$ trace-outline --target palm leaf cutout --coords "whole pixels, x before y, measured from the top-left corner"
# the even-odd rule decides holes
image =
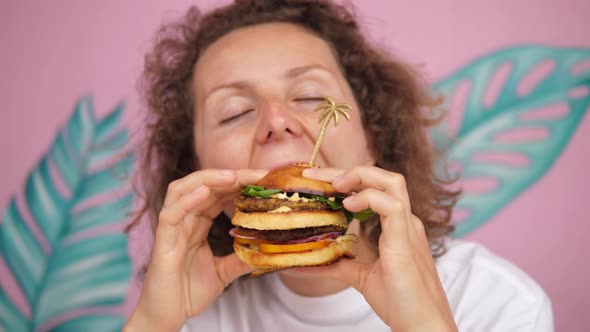
[[[433,129],[432,136],[436,145],[447,152],[447,159],[451,165],[457,165],[464,183],[488,182],[477,190],[465,191],[456,208],[464,217],[457,225],[455,236],[462,236],[476,229],[543,176],[547,172],[564,149],[589,107],[590,97],[588,90],[590,86],[590,49],[565,49],[537,46],[522,46],[501,50],[479,59],[433,86],[451,101],[453,96],[457,97],[461,89],[465,92],[462,118],[456,131],[449,121]],[[498,98],[487,98],[496,94]]]
[[[317,106],[314,111],[321,111],[319,119],[320,126],[320,130],[316,139],[316,142],[309,165],[313,167],[315,165],[315,161],[319,152],[320,147],[323,141],[327,127],[333,118],[335,126],[339,126],[338,125],[340,121],[340,115],[344,116],[348,120],[350,120],[350,116],[348,112],[351,108],[348,104],[336,104],[332,98],[325,96],[325,102]]]
[[[127,239],[117,226],[125,217],[131,206],[132,196],[126,188],[124,175],[130,171],[133,163],[131,156],[121,158],[123,146],[128,139],[127,130],[117,128],[124,108],[119,104],[110,114],[100,121],[95,120],[91,98],[83,98],[77,103],[74,113],[55,138],[48,152],[28,176],[24,192],[26,210],[33,221],[27,223],[23,208],[19,208],[16,198],[12,198],[4,213],[0,230],[0,257],[17,283],[19,289],[8,289],[8,276],[0,282],[0,331],[120,331],[125,321],[124,315],[118,313],[117,308],[124,302],[131,273],[130,259],[127,253]],[[20,297],[26,305],[17,306],[15,299]]]

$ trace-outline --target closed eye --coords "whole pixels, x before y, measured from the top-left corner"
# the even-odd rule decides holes
[[[245,115],[255,110],[253,109],[249,109],[244,111],[243,111],[235,115],[234,115],[222,120],[220,123],[220,125],[228,124],[229,123],[239,118],[240,117]]]
[[[324,98],[322,97],[308,97],[304,98],[296,98],[292,100],[295,102],[323,102],[324,100]]]

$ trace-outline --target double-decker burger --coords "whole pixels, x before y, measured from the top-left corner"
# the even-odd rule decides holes
[[[236,226],[229,233],[234,239],[233,249],[241,259],[255,269],[251,276],[257,276],[269,272],[293,267],[326,265],[345,257],[354,258],[356,251],[357,236],[351,234],[345,235],[351,218],[366,219],[372,211],[364,211],[360,214],[353,214],[343,208],[342,201],[346,195],[336,191],[330,183],[302,177],[302,171],[310,166],[306,164],[292,164],[272,170],[255,185],[247,186],[235,201],[236,211],[231,223]]]

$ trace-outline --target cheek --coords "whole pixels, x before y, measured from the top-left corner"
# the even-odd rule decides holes
[[[323,149],[327,149],[326,154],[330,160],[343,167],[350,167],[365,163],[372,158],[371,154],[367,147],[367,142],[364,131],[360,123],[343,123],[341,122],[338,127],[333,127],[333,123],[329,129],[328,127]]]
[[[212,135],[197,135],[196,140],[196,154],[198,157],[202,168],[232,169],[247,168],[249,158],[249,154],[251,150],[250,143],[252,141],[240,136],[233,132],[231,135],[224,135],[219,137]]]
[[[361,125],[359,124],[348,122],[341,122],[336,128],[331,122],[326,131],[326,140],[330,141],[328,147],[336,146],[340,146],[350,144],[355,147],[359,145],[365,146],[365,140],[364,132]]]

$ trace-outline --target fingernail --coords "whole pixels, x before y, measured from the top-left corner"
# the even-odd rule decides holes
[[[260,174],[258,175],[263,175],[269,172],[267,171],[269,170],[259,169],[254,171],[256,172],[254,173]]]
[[[354,196],[350,196],[346,198],[341,202],[344,204],[349,204],[353,202],[356,198]]]
[[[221,170],[218,172],[222,175],[226,176],[230,176],[235,174],[235,171],[231,170]]]
[[[309,169],[305,169],[302,171],[302,175],[305,177],[310,177],[314,175],[315,174],[315,170],[310,168]]]
[[[206,189],[206,186],[204,185],[202,185],[198,187],[192,192],[193,195],[197,195],[202,192]]]
[[[343,174],[339,175],[333,179],[332,184],[335,185],[340,182],[343,178]]]

